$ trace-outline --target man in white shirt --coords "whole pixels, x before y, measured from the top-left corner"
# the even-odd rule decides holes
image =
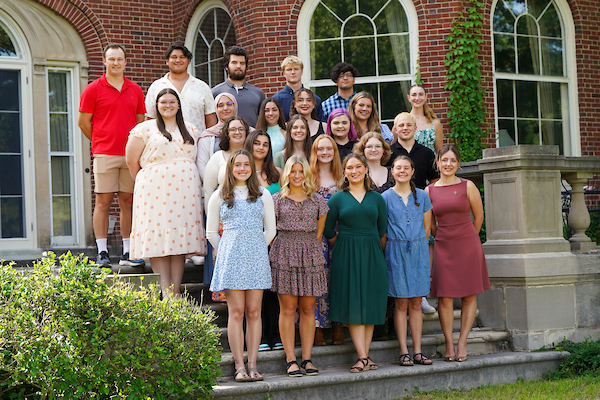
[[[169,88],[176,90],[181,101],[181,105],[184,121],[191,123],[197,128],[200,133],[217,123],[217,119],[214,107],[214,100],[209,86],[204,82],[190,75],[187,70],[193,56],[187,48],[181,44],[176,43],[169,46],[165,54],[166,64],[169,68],[169,72],[163,77],[153,82],[149,88],[145,99],[147,119],[156,118],[156,96],[162,89]]]

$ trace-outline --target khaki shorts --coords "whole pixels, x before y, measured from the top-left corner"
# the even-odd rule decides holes
[[[126,164],[125,156],[99,154],[94,156],[93,163],[93,170],[95,181],[95,193],[113,193],[118,192],[133,193],[134,181]]]

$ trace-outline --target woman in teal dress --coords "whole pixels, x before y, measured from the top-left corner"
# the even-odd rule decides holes
[[[280,191],[279,180],[282,170],[274,165],[271,140],[270,136],[263,130],[257,129],[250,133],[247,138],[245,144],[245,149],[253,156],[256,168],[257,176],[260,186],[265,188],[273,195]],[[262,336],[259,351],[276,350],[283,349],[278,326],[278,320],[280,311],[278,298],[276,293],[269,290],[265,290],[263,295],[262,308]]]
[[[385,202],[380,194],[371,190],[366,159],[361,155],[352,153],[345,157],[343,165],[344,178],[340,185],[340,191],[334,194],[328,202],[330,210],[327,216],[324,234],[333,246],[331,270],[330,307],[329,320],[348,324],[350,334],[359,358],[349,372],[360,372],[364,370],[377,369],[377,365],[369,357],[369,350],[375,325],[383,324],[386,312],[388,281],[387,267],[383,251],[387,226],[387,211]],[[336,223],[339,223],[339,234],[334,230]]]

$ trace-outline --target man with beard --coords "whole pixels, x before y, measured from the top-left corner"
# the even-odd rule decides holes
[[[252,127],[256,126],[260,106],[265,97],[264,92],[258,87],[248,84],[245,80],[248,58],[248,52],[244,49],[238,46],[231,46],[226,51],[223,57],[223,61],[228,78],[222,83],[215,86],[212,90],[213,97],[223,93],[228,93],[234,95],[238,104],[238,115],[244,118],[247,123]]]
[[[356,92],[354,89],[355,78],[359,74],[357,69],[352,64],[344,62],[340,62],[333,67],[330,73],[330,77],[333,82],[336,83],[338,90],[321,104],[323,116],[323,121],[325,122],[332,111],[338,108],[348,109],[350,101]]]

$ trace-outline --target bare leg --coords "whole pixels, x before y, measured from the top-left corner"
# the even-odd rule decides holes
[[[263,290],[259,289],[245,291],[246,295],[245,308],[246,321],[247,325],[246,330],[246,344],[247,348],[248,362],[252,362],[256,363],[262,332],[262,326],[261,313]]]
[[[316,296],[303,296],[299,298],[300,324],[299,328],[301,341],[302,353],[302,360],[307,360],[311,359],[311,356],[315,333],[315,320]],[[310,369],[315,367],[311,363],[309,363],[305,366]]]
[[[453,298],[449,298],[439,297],[438,300],[438,311],[440,322],[445,339],[446,343],[446,347],[444,356],[447,357],[455,356],[454,346],[452,332],[453,334],[453,322],[454,318],[453,311]]]
[[[246,295],[245,291],[235,290],[230,290],[226,289],[225,291],[227,300],[228,314],[228,322],[227,326],[228,330],[228,340],[231,351],[234,358],[235,370],[242,368],[245,368],[243,356],[244,342],[243,321],[244,311],[246,307]]]
[[[161,291],[163,296],[163,300],[170,299],[172,292],[170,272],[170,266],[171,262],[170,257],[166,257],[158,257],[150,258],[150,260],[153,272],[160,274],[161,284]]]
[[[413,343],[413,354],[417,354],[422,352],[421,347],[421,340],[423,320],[422,321],[421,297],[410,298],[408,304],[409,322],[411,331],[411,335]]]
[[[348,326],[351,338],[355,347],[359,359],[365,358],[369,358],[369,350],[374,328],[374,325],[369,325],[349,324]],[[364,365],[360,362],[355,363],[355,367],[361,367]]]
[[[457,357],[463,357],[467,356],[467,348],[466,350],[468,335],[473,325],[476,314],[477,306],[477,302],[476,295],[473,295],[462,298],[461,317],[461,326],[460,335],[457,346]]]
[[[400,354],[408,354],[407,341],[407,312],[408,308],[409,300],[408,298],[395,298],[394,323],[396,333],[399,345]]]
[[[293,295],[283,294],[278,295],[280,305],[279,326],[280,335],[286,356],[286,362],[290,362],[296,360],[294,349],[295,349],[295,314],[298,303],[298,297]],[[299,370],[299,367],[292,365],[288,372]],[[312,317],[314,322],[314,311]]]
[[[120,228],[122,237],[126,238],[130,236],[132,221],[132,214],[133,194],[124,192],[118,192],[118,201],[120,209]]]
[[[184,271],[185,259],[185,255],[174,255],[170,257],[170,282],[169,286],[172,287],[173,294],[179,298],[181,297],[181,285]]]
[[[93,224],[94,234],[96,239],[103,239],[107,238],[108,233],[109,221],[109,210],[115,193],[96,193],[96,201],[94,209],[93,220]],[[123,234],[125,238],[126,236]]]

